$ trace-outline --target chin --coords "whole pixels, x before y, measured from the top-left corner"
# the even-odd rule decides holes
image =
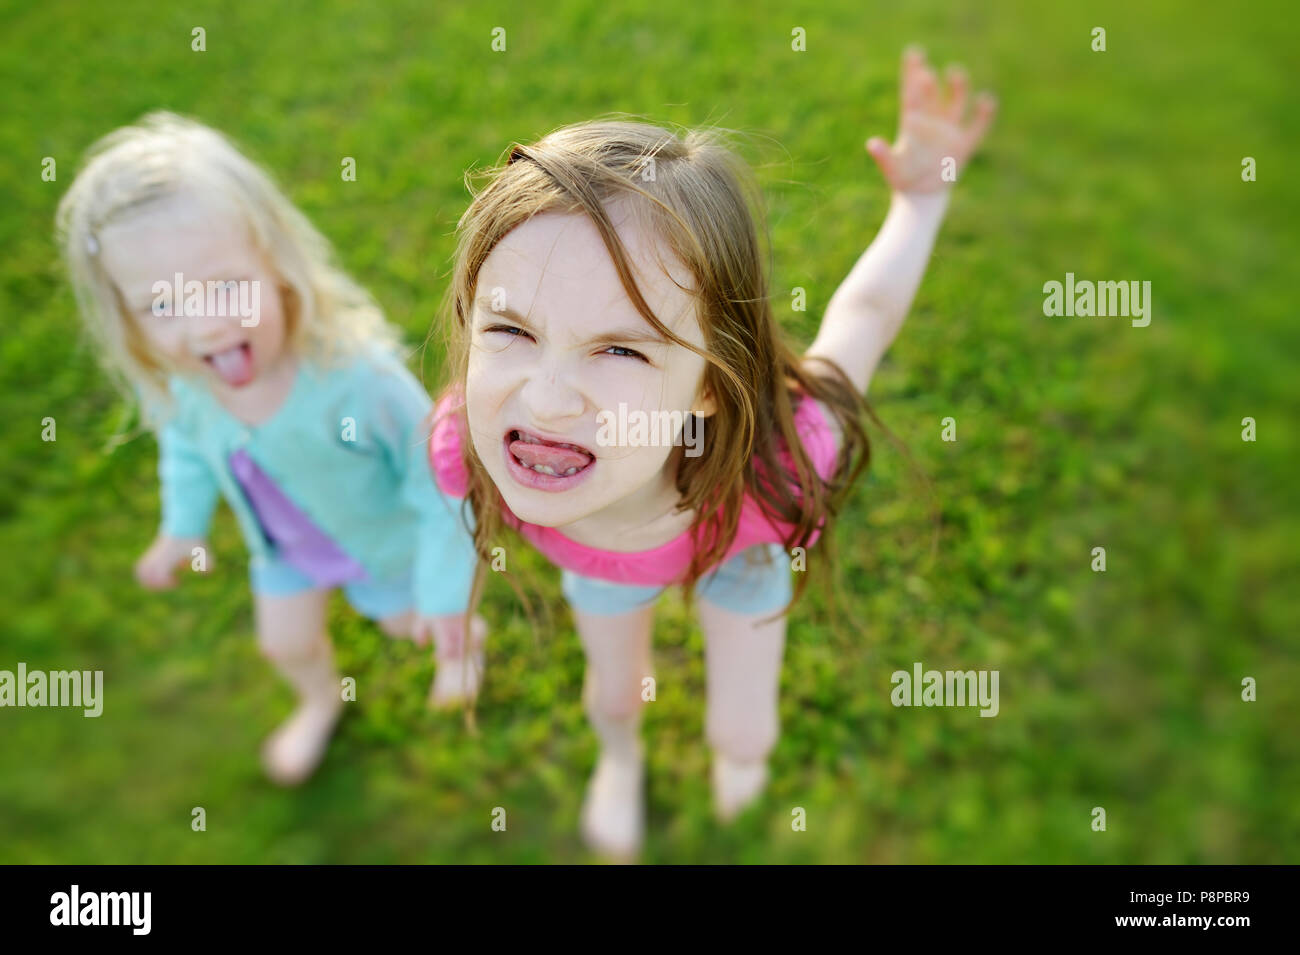
[[[570,524],[590,515],[600,508],[590,507],[590,498],[585,496],[582,500],[562,500],[560,496],[514,488],[502,492],[502,497],[512,513],[523,522],[543,527],[554,528]],[[504,487],[498,483],[498,488]]]

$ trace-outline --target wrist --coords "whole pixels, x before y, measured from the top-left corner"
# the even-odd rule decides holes
[[[894,190],[891,194],[891,209],[896,208],[925,216],[940,218],[945,214],[951,198],[952,189],[950,184],[937,190],[931,191],[904,191]]]

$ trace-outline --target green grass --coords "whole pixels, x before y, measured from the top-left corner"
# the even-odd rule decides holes
[[[1087,4],[805,3],[775,16],[754,3],[556,2],[526,13],[502,2],[444,11],[422,1],[367,7],[334,1],[288,5],[8,4],[0,19],[2,249],[0,552],[6,559],[0,669],[102,668],[107,702],[98,721],[69,710],[0,710],[0,862],[272,862],[583,861],[575,817],[596,750],[579,703],[583,658],[551,569],[512,546],[556,626],[534,634],[506,583],[494,579],[485,607],[494,631],[478,738],[422,706],[433,666],[421,650],[389,641],[337,601],[332,621],[341,667],[360,691],[318,776],[300,791],[280,792],[261,778],[256,748],[292,702],[255,650],[242,544],[224,509],[213,531],[218,573],[160,597],[136,589],[129,570],[156,525],[155,445],[147,436],[105,455],[121,407],[81,339],[51,238],[53,210],[92,140],[154,108],[172,108],[222,128],[268,166],[417,345],[446,283],[464,169],[493,162],[508,143],[616,109],[683,124],[713,122],[746,132],[770,206],[776,308],[795,339],[807,342],[830,294],[879,226],[888,198],[861,145],[870,133],[893,135],[898,51],[914,39],[1000,94],[1002,111],[988,146],[964,178],[908,324],[873,385],[871,400],[934,485],[941,524],[933,558],[928,499],[914,471],[885,441],[834,538],[842,560],[837,632],[817,588],[792,617],[782,688],[782,729],[768,795],[730,829],[710,818],[701,637],[675,597],[665,598],[656,632],[659,700],[648,708],[649,861],[1230,863],[1299,861],[1296,439],[1299,337],[1291,278],[1298,256],[1294,76],[1297,22],[1286,4]],[[912,665],[1001,671],[1001,713],[892,707],[889,674]],[[1151,280],[1154,320],[1044,318],[1041,285],[1070,271],[1080,278]],[[1089,571],[1091,547],[1107,548],[1107,573]],[[340,181],[341,157],[357,157],[358,182]],[[507,28],[508,53],[489,51],[493,26]],[[807,28],[808,52],[790,52],[792,27]],[[1257,158],[1258,182],[1241,182],[1241,157]],[[808,289],[808,312],[790,311],[793,286]],[[192,27],[207,29],[207,53],[190,52]],[[1091,52],[1090,30],[1107,28],[1108,52]],[[1239,700],[1244,676],[1258,680],[1258,702]],[[43,156],[58,160],[58,182],[40,180]],[[958,441],[939,440],[943,417],[957,418]],[[207,809],[207,832],[190,831],[192,807]],[[1258,442],[1240,440],[1244,416],[1257,419]],[[807,832],[791,832],[791,808],[807,810]],[[1091,831],[1092,807],[1107,809],[1107,832]],[[57,442],[39,440],[44,417],[57,419]],[[507,832],[489,827],[496,806],[507,809]],[[420,355],[431,382],[441,356]]]

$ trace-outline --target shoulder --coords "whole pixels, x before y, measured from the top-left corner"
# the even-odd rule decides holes
[[[841,446],[843,439],[843,432],[838,418],[827,403],[820,401],[812,402],[821,413],[826,425],[826,430],[836,450]]]
[[[426,391],[409,369],[397,351],[380,343],[372,343],[328,366],[316,364],[313,369],[323,383],[332,381],[338,390],[362,402],[416,408],[422,416],[431,405]]]
[[[468,475],[463,458],[464,426],[464,400],[458,391],[449,390],[438,401],[433,411],[429,444],[430,466],[440,490],[454,497],[464,497],[468,489]]]
[[[208,393],[201,387],[179,376],[169,376],[166,383],[166,394],[150,393],[138,388],[137,393],[147,420],[157,427],[183,432],[200,430],[201,418]]]
[[[379,342],[365,344],[349,354],[342,355],[327,363],[317,362],[312,363],[320,373],[328,375],[332,372],[338,375],[341,379],[360,384],[381,384],[388,380],[400,380],[411,376],[397,351]]]
[[[807,396],[797,397],[798,405],[794,414],[796,427],[804,446],[817,470],[828,481],[834,472],[843,438],[842,430],[834,411],[826,402],[815,400]]]

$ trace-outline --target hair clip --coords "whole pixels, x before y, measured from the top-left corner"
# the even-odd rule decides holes
[[[86,241],[86,247],[89,254],[93,256],[98,254],[100,250],[99,242],[93,234],[88,234]]]

